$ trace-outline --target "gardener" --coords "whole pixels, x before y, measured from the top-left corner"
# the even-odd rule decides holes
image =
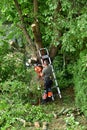
[[[42,79],[43,77],[44,85],[44,93],[42,97],[42,103],[45,103],[52,100],[53,95],[51,89],[52,83],[53,85],[52,76],[53,78],[52,74],[52,70],[51,65],[50,65],[48,60],[47,59],[43,61],[43,69],[41,73]]]

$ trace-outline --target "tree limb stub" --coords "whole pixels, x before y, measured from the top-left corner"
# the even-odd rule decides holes
[[[43,47],[42,44],[41,34],[40,34],[38,30],[37,23],[36,25],[35,23],[31,25],[32,30],[34,35],[35,42],[36,44],[37,50]]]

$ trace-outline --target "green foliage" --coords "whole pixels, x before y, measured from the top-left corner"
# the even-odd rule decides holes
[[[0,73],[1,77],[0,77],[2,81],[7,80],[9,78],[13,79],[11,80],[15,79],[24,80],[26,77],[26,70],[24,60],[24,55],[23,54],[19,52],[14,53],[8,52],[10,53],[5,54],[2,55],[0,60],[1,62],[0,71],[1,69]],[[3,54],[4,52],[5,47],[4,49],[2,45],[3,51],[1,48],[2,52]],[[2,58],[3,55],[3,60]],[[6,49],[5,52],[6,53]]]
[[[44,111],[43,107],[39,106],[32,106],[29,111],[29,113],[27,117],[27,120],[31,122],[40,121],[40,122],[47,121],[48,122],[52,120],[49,120],[53,117],[52,116],[51,114],[46,114]]]
[[[83,48],[84,42],[86,45],[87,27],[86,23],[87,19],[86,12],[87,12],[86,5],[86,0],[81,1],[79,0],[74,1],[64,0],[56,1],[58,0],[50,1],[52,0],[42,1],[39,0],[38,3],[39,7],[37,17],[39,21],[40,27],[41,32],[44,45],[45,46],[51,45],[49,44],[51,43],[57,45],[61,40],[62,44],[62,49],[66,51],[75,52],[78,48],[78,50],[82,48]],[[4,2],[0,1],[1,11],[2,23],[5,22],[9,23],[10,22],[15,27],[16,25],[20,25],[20,19],[17,11],[15,7],[14,1],[11,1],[7,0],[7,5],[5,0],[4,0]],[[31,26],[29,26],[33,23],[34,19],[33,6],[33,2],[31,1],[26,0],[22,1],[20,0],[18,1],[22,10],[22,14],[24,19],[24,22],[26,27],[29,32],[29,34],[33,40],[33,36],[31,30]],[[18,35],[17,31],[18,32],[20,32],[16,27],[16,34]],[[61,34],[61,37],[58,35]],[[58,8],[58,12],[57,10]]]
[[[87,0],[76,0],[72,1],[66,0],[56,0],[52,1],[52,0],[43,1],[39,0],[38,16],[37,17],[39,21],[40,28],[42,36],[43,43],[46,47],[51,44],[57,45],[61,44],[61,48],[58,53],[58,56],[54,60],[54,66],[59,85],[60,88],[64,88],[71,85],[75,84],[75,88],[76,102],[77,106],[81,108],[81,109],[85,114],[87,116],[87,79],[86,80],[87,74],[87,55],[86,57],[87,50],[84,49],[87,48]],[[1,107],[0,116],[0,124],[3,130],[10,126],[14,122],[16,122],[16,117],[20,117],[22,118],[26,117],[26,120],[34,121],[35,120],[40,120],[44,119],[44,114],[42,108],[38,107],[31,107],[31,109],[29,104],[24,105],[24,103],[33,103],[37,101],[41,93],[37,91],[37,87],[36,82],[32,78],[34,74],[32,69],[26,69],[24,61],[25,61],[24,54],[18,52],[14,53],[10,52],[9,40],[17,38],[20,45],[24,40],[25,45],[25,39],[21,32],[18,28],[21,23],[18,13],[15,7],[14,1],[8,0],[4,0],[0,2],[0,8],[1,6],[0,15],[0,53],[0,80],[1,84],[0,93],[1,102],[0,109]],[[22,15],[24,19],[25,26],[27,29],[32,40],[33,38],[30,24],[31,25],[34,20],[33,5],[33,1],[24,0],[18,0],[19,4],[22,10]],[[71,124],[75,125],[74,119],[72,117]],[[32,113],[37,115],[33,120]],[[29,113],[29,110],[33,112]],[[49,120],[48,116],[46,120]],[[80,53],[80,58],[78,57]],[[26,116],[30,114],[31,116]],[[23,41],[19,40],[22,39]],[[73,68],[74,65],[74,70]],[[4,97],[5,94],[5,99]]]
[[[73,115],[71,114],[70,116],[65,118],[67,128],[65,129],[68,130],[77,130],[77,129],[81,130],[85,130],[85,127],[80,125],[79,122],[75,121],[75,119]]]
[[[19,28],[15,27],[13,24],[9,23],[1,23],[0,26],[0,51],[1,49],[0,53],[7,53],[7,49],[9,51],[11,47],[9,43],[11,42],[9,41],[16,41],[17,40],[18,47],[23,47],[23,45],[25,40],[23,35]]]
[[[4,0],[4,2],[0,1],[0,5],[1,9],[0,14],[1,12],[1,17],[0,15],[2,24],[3,26],[4,24],[3,30],[5,29],[6,35],[5,33],[5,38],[8,38],[6,39],[5,40],[9,39],[8,40],[8,41],[15,38],[18,39],[20,37],[25,41],[25,35],[24,37],[23,33],[19,27],[21,23],[20,20],[20,18],[17,11],[15,6],[14,1],[6,0],[8,1]],[[34,18],[32,11],[32,6],[33,8],[32,3],[32,1],[27,1],[27,0],[25,1],[19,1],[19,5],[21,6],[22,12],[22,13],[24,20],[25,25],[31,36],[32,37],[31,28],[32,27],[28,25],[31,25],[33,21],[33,16]],[[8,32],[6,28],[4,28],[5,27],[8,26]],[[21,34],[23,36],[20,36]]]
[[[44,46],[46,46],[50,45],[51,41],[53,37],[53,31],[51,31],[53,28],[53,23],[54,25],[53,20],[53,14],[56,7],[56,6],[55,2],[51,3],[53,2],[49,0],[45,1],[39,1],[40,7],[39,5],[39,9],[38,18],[40,22],[40,29],[42,34],[42,38]],[[47,26],[46,27],[45,29],[43,25]]]
[[[19,126],[21,126],[20,122],[18,122],[17,118],[23,119],[28,122],[30,122],[41,121],[39,122],[47,121],[49,122],[51,120],[52,116],[51,114],[46,114],[44,110],[43,106],[37,106],[31,105],[31,100],[33,100],[33,98],[36,98],[30,94],[35,94],[36,93],[32,91],[32,93],[31,92],[28,85],[27,87],[26,84],[22,82],[20,82],[16,80],[14,81],[7,81],[3,83],[0,84],[1,88],[0,86],[0,124],[1,130],[4,130],[10,127],[12,127],[16,125],[16,127]],[[34,91],[34,88],[33,89]]]
[[[80,54],[80,59],[79,59],[74,67],[74,81],[75,87],[76,101],[77,106],[81,108],[81,109],[84,113],[87,118],[87,77],[86,79],[87,75],[87,56],[86,51],[82,52]]]
[[[0,84],[1,85],[1,89],[0,87],[2,93],[5,94],[6,94],[10,95],[11,99],[13,98],[14,99],[16,97],[15,101],[17,99],[21,99],[25,100],[27,97],[29,93],[29,89],[28,85],[27,87],[25,83],[17,80],[12,81],[10,80],[7,81],[5,81],[5,82]]]
[[[67,65],[68,64],[64,63],[63,55],[62,55],[55,57],[55,58],[53,62],[54,68],[54,69],[56,73],[56,75],[58,82],[60,88],[65,88],[69,86],[73,85],[73,78],[72,80],[73,76],[73,71],[72,73],[73,69],[72,71],[73,65],[72,63],[71,63]]]
[[[2,57],[8,53],[9,51],[9,45],[6,43],[3,44],[3,42],[1,46],[0,44],[0,63],[2,61]]]
[[[68,51],[72,52],[83,49],[84,45],[86,48],[86,41],[87,31],[86,33],[87,27],[86,23],[87,19],[86,14],[84,14],[80,16],[73,21],[69,21],[71,22],[69,23],[68,24],[69,31],[65,32],[62,38],[63,42],[62,40],[63,48],[64,49],[65,47],[66,51]]]
[[[19,52],[10,52],[7,46],[3,46],[7,44],[3,44],[0,49],[2,50],[0,59],[1,57],[0,76],[1,74],[0,81],[1,81],[0,86],[0,126],[1,130],[5,130],[9,128],[14,129],[15,129],[15,125],[18,126],[19,129],[21,129],[21,123],[17,121],[17,118],[19,118],[23,119],[28,122],[41,121],[39,122],[46,121],[51,121],[49,120],[53,117],[52,116],[51,114],[46,114],[42,106],[35,106],[31,104],[38,104],[39,100],[41,96],[41,91],[37,89],[37,88],[39,84],[36,84],[37,80],[36,81],[36,76],[32,67],[30,68],[26,68],[25,65],[24,58],[24,54],[23,54]],[[32,76],[35,75],[35,77]]]

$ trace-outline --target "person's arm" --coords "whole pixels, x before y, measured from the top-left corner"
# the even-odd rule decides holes
[[[42,78],[45,74],[45,68],[43,68],[42,73],[41,71],[40,75]]]

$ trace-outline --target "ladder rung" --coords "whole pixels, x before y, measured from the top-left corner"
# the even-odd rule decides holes
[[[41,48],[40,51],[44,50],[48,50],[45,48]]]
[[[52,89],[57,88],[57,86],[53,86]]]
[[[43,58],[41,59],[49,58],[49,56],[47,55],[41,56]]]

